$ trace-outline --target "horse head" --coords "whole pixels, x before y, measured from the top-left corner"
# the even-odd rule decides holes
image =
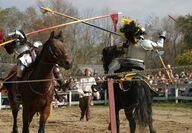
[[[63,43],[63,41],[62,32],[61,32],[57,35],[55,37],[54,33],[55,35],[54,31],[53,31],[50,36],[48,40],[44,45],[45,45],[44,48],[44,56],[46,56],[46,62],[49,62],[53,64],[58,64],[60,66],[65,68],[66,69],[70,69],[72,65],[72,62],[68,55]]]

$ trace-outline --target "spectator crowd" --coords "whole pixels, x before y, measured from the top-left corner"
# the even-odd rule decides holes
[[[166,72],[159,71],[158,73],[150,74],[147,75],[147,79],[148,79],[150,84],[152,85],[165,84],[171,84],[171,83],[175,84],[179,84],[192,83],[192,71],[188,70],[189,71],[183,71],[173,74],[171,74],[171,81],[168,77]]]

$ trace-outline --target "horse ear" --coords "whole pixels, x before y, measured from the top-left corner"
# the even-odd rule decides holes
[[[57,36],[55,36],[55,38],[60,40],[62,43],[64,41],[63,34],[63,32],[61,30]]]
[[[54,34],[55,34],[53,30],[50,35],[49,39],[53,39],[54,38]]]
[[[63,30],[61,30],[58,35],[60,37],[62,37],[63,32],[61,31]]]

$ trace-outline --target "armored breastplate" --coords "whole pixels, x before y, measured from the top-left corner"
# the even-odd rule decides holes
[[[28,50],[29,50],[29,46],[25,45],[16,45],[15,52],[18,54],[20,54]]]
[[[130,45],[128,48],[127,53],[126,53],[128,58],[131,58],[140,60],[144,60],[145,58],[146,50],[142,49],[144,48],[139,45],[135,46],[134,45]]]

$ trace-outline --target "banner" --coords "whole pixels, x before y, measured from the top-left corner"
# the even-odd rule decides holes
[[[111,18],[113,22],[114,28],[115,33],[117,30],[118,17],[118,14],[116,12],[115,14],[111,14]]]
[[[0,32],[0,44],[3,43],[4,36],[3,33]]]

